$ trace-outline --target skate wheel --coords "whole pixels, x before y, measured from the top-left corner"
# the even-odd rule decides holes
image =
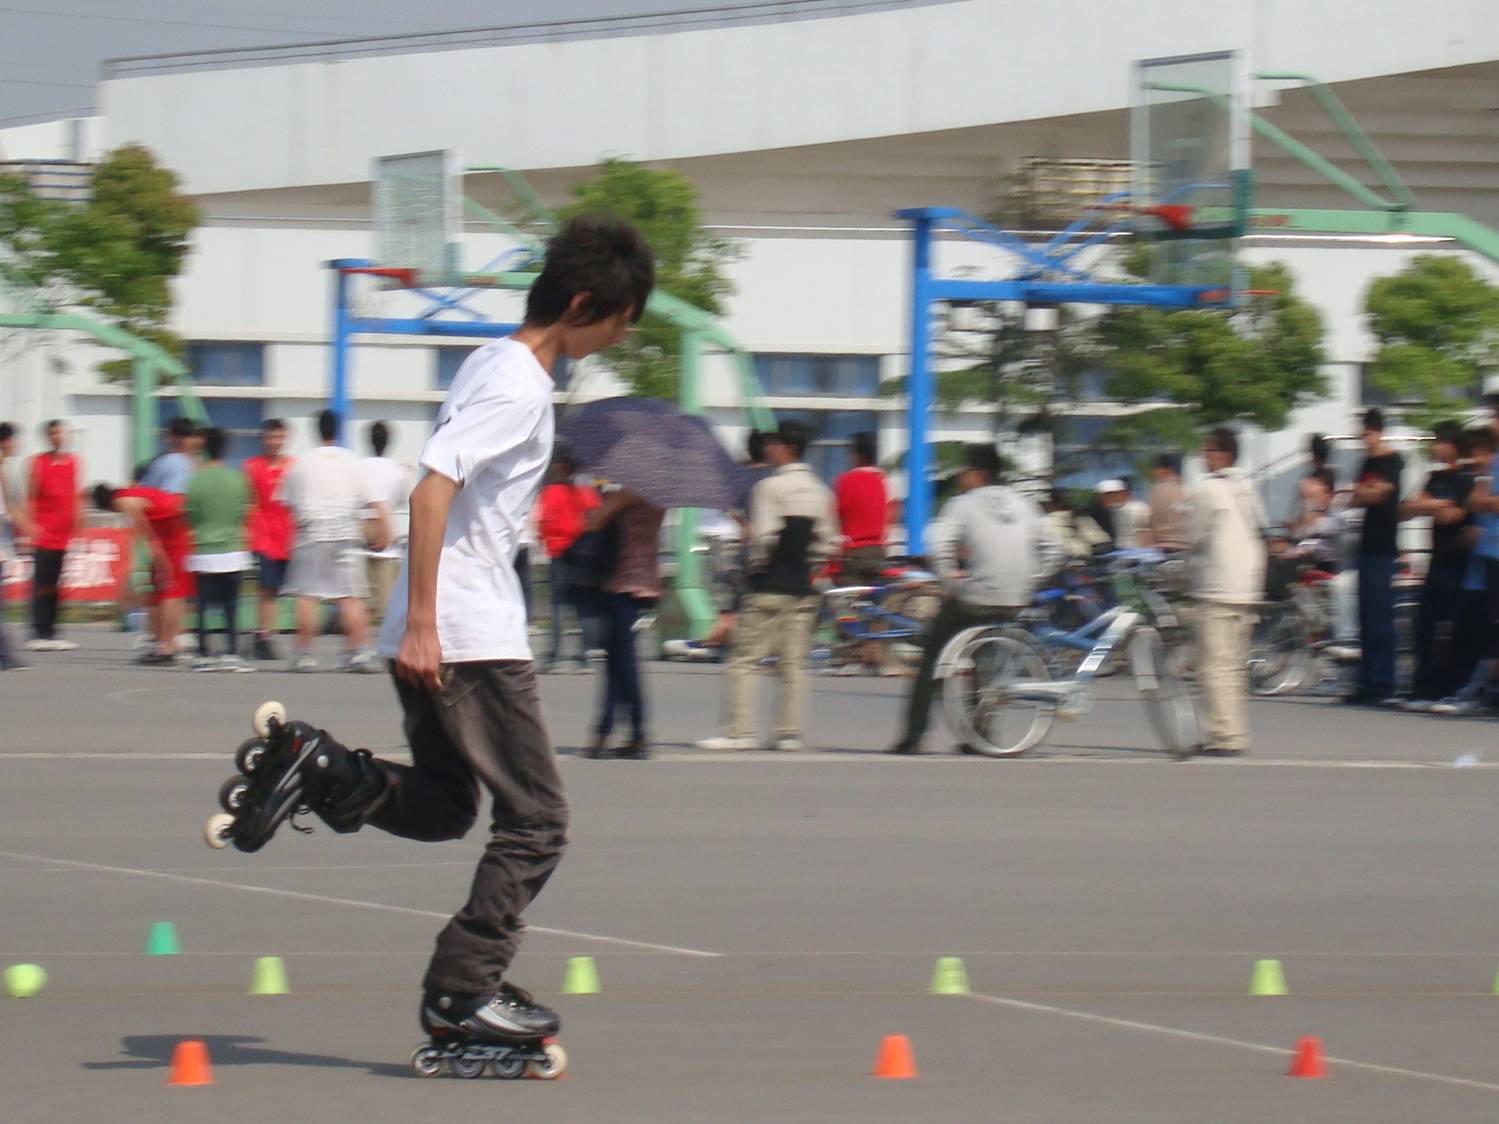
[[[253,775],[263,761],[267,747],[265,742],[261,737],[248,739],[239,746],[235,755],[235,763],[241,774],[248,776]]]
[[[205,823],[203,835],[207,845],[214,849],[221,849],[227,846],[231,839],[234,817],[223,812],[211,815]]]
[[[414,1074],[419,1077],[430,1078],[439,1076],[442,1072],[444,1065],[442,1050],[429,1044],[417,1047],[412,1053],[410,1061],[411,1068]]]
[[[548,1042],[543,1047],[543,1051],[546,1056],[546,1061],[533,1061],[527,1064],[527,1075],[533,1078],[544,1080],[553,1080],[561,1076],[566,1069],[568,1062],[566,1051],[558,1042]]]
[[[282,724],[286,721],[287,714],[285,708],[281,703],[272,700],[262,703],[256,710],[252,720],[252,727],[255,733],[266,738],[271,732],[271,723]]]
[[[524,1055],[520,1051],[503,1054],[497,1054],[490,1062],[491,1071],[494,1076],[502,1079],[511,1080],[521,1078],[526,1070],[527,1062]]]
[[[451,1059],[450,1066],[455,1076],[466,1079],[478,1078],[484,1071],[488,1063],[484,1057],[472,1057],[465,1055],[460,1055]]]
[[[221,787],[219,794],[219,802],[224,811],[231,814],[239,811],[250,786],[250,778],[243,776],[237,776],[229,779]]]

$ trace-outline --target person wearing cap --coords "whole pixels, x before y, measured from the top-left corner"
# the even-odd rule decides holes
[[[1119,538],[1119,524],[1118,513],[1128,497],[1123,481],[1117,478],[1109,478],[1101,481],[1095,486],[1094,501],[1087,514],[1107,537],[1107,550],[1117,549],[1124,545]]]

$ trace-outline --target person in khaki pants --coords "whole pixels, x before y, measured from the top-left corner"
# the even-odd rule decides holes
[[[1209,432],[1203,440],[1202,455],[1209,473],[1192,497],[1188,547],[1195,564],[1194,598],[1198,601],[1198,636],[1205,724],[1204,756],[1239,756],[1250,749],[1247,710],[1249,645],[1265,581],[1264,511],[1256,491],[1243,472],[1236,467],[1239,443],[1233,430],[1221,426]]]
[[[817,606],[812,577],[813,568],[829,556],[834,541],[833,494],[802,460],[811,434],[803,424],[788,421],[777,433],[766,435],[765,454],[774,471],[754,486],[749,499],[748,590],[737,621],[726,683],[726,720],[721,734],[696,743],[703,750],[752,750],[762,747],[755,733],[754,705],[760,661],[773,655],[783,685],[773,748],[792,752],[803,747],[803,720],[808,690],[806,667]]]

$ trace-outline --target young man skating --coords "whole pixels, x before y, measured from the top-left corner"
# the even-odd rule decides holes
[[[381,632],[380,651],[391,663],[413,764],[382,762],[298,721],[275,727],[228,836],[243,850],[257,850],[298,804],[305,804],[336,831],[353,831],[367,823],[402,837],[434,841],[460,838],[473,826],[481,784],[493,799],[493,834],[476,871],[469,900],[441,933],[424,981],[420,1021],[436,1041],[535,1042],[557,1031],[558,1016],[503,979],[521,935],[520,914],[549,878],[565,846],[568,811],[554,753],[541,712],[519,583],[512,564],[521,531],[551,461],[554,429],[551,370],[563,356],[577,360],[619,342],[642,312],[655,278],[650,251],[633,228],[615,219],[577,218],[556,235],[528,299],[524,324],[513,336],[475,350],[455,377],[420,459],[424,475],[411,494],[408,553]]]

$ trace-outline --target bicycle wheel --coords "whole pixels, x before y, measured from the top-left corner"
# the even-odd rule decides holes
[[[1024,753],[1044,738],[1053,721],[1054,705],[1048,702],[1016,700],[1008,692],[1019,682],[1051,682],[1045,662],[1026,633],[1006,627],[971,628],[954,639],[943,656],[943,706],[948,725],[963,745],[982,755],[1010,758]]]
[[[1129,660],[1151,724],[1163,748],[1177,758],[1186,758],[1200,748],[1202,739],[1195,703],[1189,685],[1171,671],[1169,654],[1158,632],[1152,627],[1142,627],[1135,631],[1129,643]]]
[[[1248,669],[1251,688],[1256,695],[1270,696],[1288,693],[1301,685],[1307,677],[1310,652],[1298,611],[1292,605],[1280,605],[1263,611],[1252,635]]]

